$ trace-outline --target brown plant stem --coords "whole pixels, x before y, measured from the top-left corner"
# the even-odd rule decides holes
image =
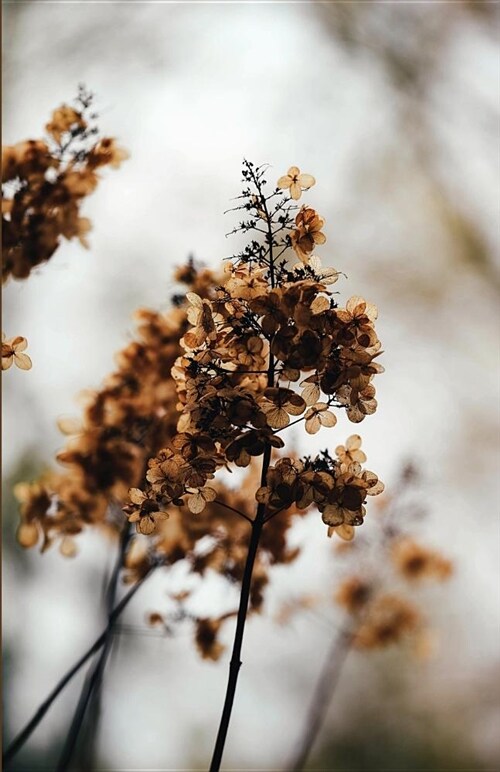
[[[147,574],[136,583],[115,607],[109,617],[107,626],[90,647],[62,678],[39,707],[31,719],[13,740],[6,750],[3,756],[3,764],[6,765],[18,752],[26,742],[39,724],[55,700],[65,687],[86,663],[104,644],[109,631],[137,591],[154,569],[151,567]]]
[[[56,767],[56,772],[65,772],[71,762],[82,727],[90,700],[99,688],[100,684],[113,641],[113,628],[108,624],[105,634],[105,638],[98,658],[85,680],[80,695],[60,758]],[[127,522],[121,533],[118,553],[106,593],[106,607],[109,621],[115,603],[120,573],[124,564],[127,549],[132,533],[132,528]]]
[[[241,662],[241,651],[250,595],[252,575],[255,559],[264,522],[265,504],[258,504],[255,520],[252,523],[252,531],[243,575],[235,635],[229,669],[229,676],[224,705],[209,772],[219,772],[230,720]],[[265,450],[262,471],[262,479],[265,480],[270,461],[271,448],[269,444]]]
[[[293,756],[287,768],[288,772],[301,772],[305,764],[324,721],[348,653],[353,639],[353,633],[344,629],[336,632],[331,642],[326,659],[317,682],[310,705],[303,730]]]
[[[258,503],[255,519],[251,523],[252,529],[242,581],[240,598],[235,635],[229,669],[229,675],[224,704],[210,767],[210,772],[219,772],[230,720],[241,662],[241,654],[243,638],[249,603],[253,569],[262,530],[265,524],[266,514],[266,503]],[[275,285],[275,276],[274,269],[272,217],[269,212],[266,198],[262,191],[262,187],[251,166],[247,164],[247,168],[250,172],[259,195],[261,204],[265,212],[269,261],[269,278],[272,289]],[[265,486],[272,453],[272,445],[268,442],[264,450],[261,477],[261,486]],[[269,339],[269,358],[267,374],[267,387],[274,387],[275,375],[275,361],[272,352],[272,339]]]

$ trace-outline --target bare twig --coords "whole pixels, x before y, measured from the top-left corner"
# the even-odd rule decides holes
[[[26,742],[39,724],[53,703],[65,687],[86,663],[104,644],[109,630],[113,628],[114,624],[137,591],[151,573],[154,567],[152,566],[146,575],[135,584],[115,607],[109,617],[107,626],[90,647],[62,678],[39,707],[31,719],[10,744],[3,755],[3,764],[6,765],[18,752]]]
[[[303,769],[314,743],[323,724],[344,664],[352,643],[353,635],[351,631],[344,629],[336,632],[333,638],[322,670],[313,695],[302,734],[292,759],[287,767],[288,772],[299,772]]]

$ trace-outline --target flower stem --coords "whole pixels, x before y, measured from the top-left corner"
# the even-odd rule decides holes
[[[292,759],[287,767],[288,772],[301,772],[305,764],[324,721],[348,653],[352,642],[352,633],[344,629],[334,635],[326,659],[315,688],[302,734]]]
[[[261,535],[266,519],[266,507],[265,503],[259,503],[257,509],[255,518],[252,522],[252,529],[242,581],[240,598],[235,635],[229,669],[229,675],[225,699],[218,732],[209,772],[219,772],[230,720],[241,662],[241,654],[243,638],[249,603],[253,569]],[[274,244],[272,215],[270,214],[260,180],[250,164],[244,163],[250,173],[257,190],[265,215],[267,230],[267,239],[270,272],[269,279],[272,288],[275,288],[275,278],[273,248]],[[268,441],[264,450],[261,477],[261,487],[266,484],[268,471],[271,459],[272,447]],[[267,386],[273,388],[275,380],[275,361],[272,351],[272,340],[269,340],[269,357],[267,375]]]
[[[262,529],[264,524],[265,504],[259,504],[255,519],[252,523],[252,529],[242,582],[240,600],[234,641],[229,669],[229,676],[224,705],[209,772],[219,772],[230,720],[241,662],[241,651],[250,595],[252,574]],[[269,444],[265,450],[261,477],[265,480],[271,457],[271,447]]]
[[[107,626],[90,647],[62,678],[40,706],[27,724],[18,734],[6,750],[3,756],[3,764],[5,765],[16,755],[26,742],[39,724],[55,700],[65,687],[86,663],[104,644],[107,634],[139,588],[152,571],[152,566],[148,573],[136,583],[115,607],[108,620]]]
[[[111,648],[113,640],[113,628],[108,625],[99,657],[85,680],[62,752],[56,768],[56,772],[65,772],[70,764],[83,724],[90,700],[99,687]],[[116,597],[120,573],[124,564],[127,549],[132,533],[131,526],[127,523],[121,533],[119,548],[114,568],[111,575],[106,593],[106,602],[108,618],[109,619],[116,601]]]

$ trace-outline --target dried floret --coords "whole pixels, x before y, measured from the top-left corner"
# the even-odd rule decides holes
[[[316,245],[320,245],[326,243],[326,238],[322,231],[325,221],[312,207],[307,206],[303,206],[297,215],[295,221],[296,228],[291,235],[292,246],[300,260],[306,264]]]
[[[354,645],[359,648],[364,649],[381,648],[398,642],[408,636],[418,633],[421,622],[421,616],[418,610],[414,605],[404,598],[392,593],[379,595],[370,605],[367,617],[358,628],[354,640]]]
[[[312,175],[301,173],[299,167],[293,166],[288,169],[287,174],[279,178],[276,186],[281,189],[289,189],[292,200],[299,200],[303,191],[307,190],[315,184],[315,179]]]
[[[32,368],[32,362],[30,358],[27,354],[23,353],[26,349],[28,344],[26,338],[19,336],[7,340],[3,333],[2,336],[2,370],[8,370],[14,363],[19,369],[28,370]]]
[[[337,420],[335,414],[329,411],[329,404],[319,402],[308,408],[305,414],[305,425],[306,431],[310,434],[316,434],[322,426],[330,428],[336,424]]]

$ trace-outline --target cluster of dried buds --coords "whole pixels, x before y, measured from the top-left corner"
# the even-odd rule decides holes
[[[91,524],[118,534],[123,528],[123,518],[120,507],[125,503],[130,484],[141,484],[149,456],[164,445],[174,433],[177,420],[175,384],[170,375],[170,371],[180,352],[179,339],[187,328],[186,311],[175,304],[173,308],[164,313],[140,308],[135,315],[137,330],[135,337],[116,357],[118,369],[106,378],[101,389],[82,393],[83,415],[80,420],[65,418],[58,420],[60,430],[69,437],[66,447],[58,453],[57,459],[65,468],[64,472],[49,471],[33,484],[21,483],[16,488],[16,493],[21,502],[21,522],[17,537],[24,546],[31,547],[42,541],[42,550],[61,538],[67,540]],[[209,291],[216,279],[216,275],[207,270],[197,271],[191,263],[177,271],[176,280],[203,294]]]
[[[112,138],[99,138],[94,121],[97,116],[91,112],[92,96],[81,88],[74,107],[63,105],[54,111],[51,120],[46,126],[46,139],[28,140],[2,147],[2,262],[4,283],[11,276],[16,279],[25,279],[36,266],[50,259],[58,247],[62,238],[69,239],[77,238],[87,247],[86,236],[91,227],[90,220],[79,215],[82,200],[96,189],[99,179],[98,171],[106,165],[116,169],[128,155]]]

